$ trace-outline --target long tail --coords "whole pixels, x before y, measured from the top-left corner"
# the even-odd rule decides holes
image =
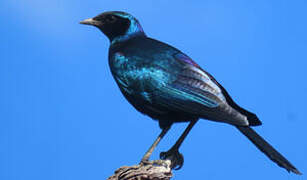
[[[296,174],[301,175],[301,172],[294,167],[291,163],[276,150],[267,142],[258,134],[251,128],[250,127],[242,126],[236,126],[238,130],[246,136],[253,144],[267,156],[274,162],[278,164],[280,167],[285,168],[288,172],[292,172]]]

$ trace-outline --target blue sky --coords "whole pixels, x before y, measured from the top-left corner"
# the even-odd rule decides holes
[[[175,46],[190,56],[217,79],[240,105],[256,113],[263,122],[263,126],[254,128],[295,165],[303,174],[307,172],[307,147],[306,134],[307,117],[306,113],[307,89],[306,77],[307,43],[307,2],[303,0],[288,1],[266,0],[253,1],[233,0],[178,1],[166,2],[161,0],[149,1],[122,0],[116,1],[107,0],[79,1],[5,0],[0,2],[1,41],[0,48],[0,180],[31,180],[104,179],[112,174],[114,170],[123,165],[132,165],[137,163],[160,131],[157,123],[133,109],[123,97],[112,78],[108,67],[107,56],[109,43],[106,37],[93,27],[78,25],[79,21],[96,15],[104,11],[115,10],[127,11],[139,19],[147,35]],[[273,163],[258,150],[234,128],[229,125],[202,120],[198,123],[184,143],[181,150],[185,157],[185,163],[182,169],[174,172],[175,179],[280,179],[304,179],[305,175],[301,176],[290,174]],[[175,124],[151,157],[157,159],[160,151],[165,151],[173,144],[187,124]]]

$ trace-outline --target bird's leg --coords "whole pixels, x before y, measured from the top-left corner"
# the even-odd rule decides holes
[[[196,124],[197,120],[194,120],[190,122],[188,126],[177,141],[176,142],[167,152],[161,152],[160,154],[160,158],[166,160],[164,159],[168,159],[171,160],[172,164],[172,168],[176,170],[180,169],[183,165],[184,160],[183,156],[179,151],[179,149],[182,143],[194,125]]]
[[[163,128],[162,131],[154,142],[145,154],[142,159],[140,163],[144,163],[148,162],[149,158],[153,151],[160,141],[168,131],[170,128],[170,126]]]

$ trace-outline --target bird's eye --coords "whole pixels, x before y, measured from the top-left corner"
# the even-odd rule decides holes
[[[106,17],[106,21],[109,23],[114,23],[117,19],[115,16],[111,15]]]

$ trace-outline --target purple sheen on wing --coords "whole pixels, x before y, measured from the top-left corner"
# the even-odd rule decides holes
[[[191,58],[184,54],[180,53],[176,54],[175,53],[174,57],[179,60],[182,61],[183,61],[195,67],[198,67],[199,69],[199,65],[194,62]]]

